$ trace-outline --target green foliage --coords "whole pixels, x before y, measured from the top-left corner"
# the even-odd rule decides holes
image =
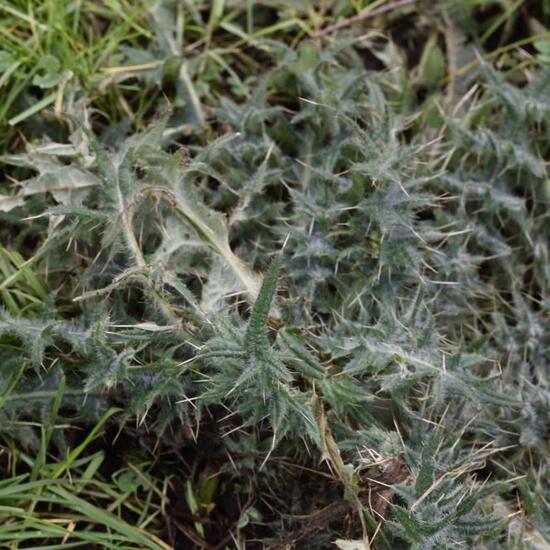
[[[213,365],[217,372],[211,374],[207,383],[207,388],[203,395],[207,403],[219,403],[229,399],[236,412],[244,419],[243,427],[259,425],[266,416],[273,432],[273,446],[290,431],[294,436],[303,437],[308,436],[320,446],[320,438],[313,408],[314,396],[310,391],[302,391],[293,384],[295,376],[285,365],[285,358],[279,350],[271,348],[267,332],[267,320],[276,285],[281,262],[280,258],[275,258],[271,263],[254,306],[244,334],[228,327],[210,341],[198,357]]]
[[[461,456],[455,446],[445,441],[435,431],[428,435],[417,429],[405,454],[406,459],[414,479],[414,483],[396,486],[396,493],[402,497],[406,506],[396,506],[392,509],[395,519],[388,525],[398,536],[408,541],[413,549],[448,548],[459,548],[467,544],[471,547],[482,535],[493,534],[504,524],[498,519],[480,513],[479,504],[491,491],[486,487],[482,489],[473,484],[467,475],[480,467],[484,458],[483,451]]]
[[[442,26],[430,30],[421,59],[405,59],[395,42],[369,36],[324,47],[303,40],[295,47],[258,36],[254,17],[290,12],[288,27],[310,31],[316,17],[297,6],[250,7],[245,17],[235,3],[215,2],[210,9],[163,3],[150,7],[149,41],[120,50],[118,59],[127,64],[153,63],[154,72],[138,76],[148,93],[171,81],[177,97],[174,112],[128,138],[120,126],[100,135],[85,109],[66,121],[70,141],[46,139],[2,158],[18,187],[3,185],[0,206],[6,245],[0,256],[0,430],[6,441],[18,441],[26,465],[4,483],[6,507],[18,510],[4,537],[36,538],[51,510],[85,518],[86,529],[50,528],[44,539],[157,548],[156,534],[175,544],[176,535],[153,519],[155,536],[145,535],[145,510],[134,529],[123,519],[140,505],[123,510],[128,492],[161,517],[167,498],[188,510],[172,512],[186,545],[227,544],[207,528],[217,521],[242,546],[251,539],[325,549],[337,539],[374,538],[374,548],[522,547],[517,531],[547,542],[549,387],[550,314],[548,139],[547,66],[514,66],[506,73],[479,59],[470,73],[457,68],[458,38],[481,3],[465,3],[452,26],[452,5],[434,12]],[[98,472],[104,456],[94,450],[76,460],[68,425],[97,423],[111,407],[120,408],[118,429],[156,438],[157,446],[175,453],[183,468],[160,491],[155,482],[138,482],[129,470],[115,474],[115,489]],[[245,54],[242,66],[218,42],[238,40],[261,51],[269,68],[245,82],[237,69],[255,65]],[[498,13],[481,22],[474,32],[485,45],[503,24]],[[184,30],[204,44],[204,52],[189,60],[182,56]],[[34,85],[49,90],[57,65],[46,57]],[[232,78],[232,90],[215,102],[212,96],[223,82],[219,66]],[[101,513],[105,493],[116,501],[117,517]],[[159,453],[148,467],[162,480],[167,476]],[[332,18],[353,14],[357,7],[333,7]],[[222,515],[228,493],[239,513]],[[440,86],[444,70],[451,71],[445,100]],[[274,22],[262,35],[276,36],[282,29]],[[114,72],[117,82],[132,82],[128,74]],[[87,487],[95,487],[91,501],[82,496]],[[469,95],[454,97],[463,86]]]
[[[105,413],[82,444],[70,452],[64,462],[48,462],[40,452],[35,457],[18,451],[12,458],[15,463],[26,462],[33,466],[33,475],[23,474],[4,479],[0,485],[0,540],[14,544],[26,545],[35,540],[39,545],[45,538],[62,546],[70,536],[74,546],[89,545],[113,548],[127,548],[129,543],[141,548],[157,550],[169,548],[163,542],[144,528],[159,511],[166,497],[138,466],[116,472],[111,481],[102,481],[100,471],[106,459],[105,453],[101,451],[82,456],[97,436],[102,425],[118,411],[112,408]],[[136,512],[142,498],[146,502],[141,517]],[[62,515],[61,521],[51,521],[54,510]],[[123,516],[131,513],[135,518],[135,524],[126,521]],[[43,434],[41,451],[47,448],[47,434]],[[104,510],[104,503],[115,499],[115,505]],[[52,410],[51,422],[55,422],[56,411]],[[147,463],[139,466],[147,470]],[[60,388],[59,395],[64,391]]]

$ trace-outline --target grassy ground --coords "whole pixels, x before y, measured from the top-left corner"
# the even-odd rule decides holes
[[[416,548],[542,549],[550,546],[550,386],[550,301],[549,160],[550,4],[547,0],[178,2],[0,1],[0,304],[0,546],[8,548]]]

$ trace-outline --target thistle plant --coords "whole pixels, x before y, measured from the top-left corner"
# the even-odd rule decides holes
[[[275,64],[244,103],[223,99],[213,118],[221,133],[212,141],[198,130],[184,144],[173,142],[166,120],[109,148],[92,133],[86,114],[72,121],[71,143],[31,144],[25,154],[4,157],[21,183],[20,191],[0,196],[1,210],[28,217],[28,231],[41,241],[31,265],[47,291],[33,284],[38,297],[27,311],[7,306],[0,316],[0,373],[6,426],[50,406],[61,377],[66,385],[59,410],[73,420],[78,410],[96,418],[108,406],[122,407],[121,423],[132,420],[165,441],[183,424],[199,450],[206,438],[223,483],[247,494],[246,536],[322,549],[343,538],[382,548],[482,548],[488,539],[504,546],[512,537],[502,510],[527,514],[520,528],[549,540],[541,507],[547,502],[549,394],[547,368],[550,359],[548,189],[547,166],[549,109],[543,92],[549,76],[543,70],[522,90],[484,64],[468,100],[444,111],[438,131],[410,132],[423,113],[419,99],[395,93],[395,71],[367,73],[350,44],[322,50],[305,42],[296,52],[274,42],[264,43]],[[14,277],[3,286],[13,293],[22,280]],[[309,490],[301,496],[292,491],[297,483]],[[392,68],[392,57],[376,51]]]

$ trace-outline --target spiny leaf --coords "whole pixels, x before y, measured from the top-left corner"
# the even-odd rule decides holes
[[[272,261],[264,277],[263,283],[253,308],[245,335],[244,345],[247,353],[250,359],[255,360],[265,355],[265,351],[269,346],[269,342],[267,332],[267,321],[272,302],[275,292],[282,261],[281,257],[275,257]]]

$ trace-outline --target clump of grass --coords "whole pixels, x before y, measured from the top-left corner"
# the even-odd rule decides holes
[[[144,3],[134,4],[130,7],[123,2],[110,2],[104,5],[88,2],[71,4],[54,0],[46,2],[18,2],[4,3],[0,8],[2,34],[1,69],[2,74],[0,124],[13,126],[28,120],[47,106],[54,106],[58,117],[64,108],[77,100],[81,90],[93,93],[92,84],[101,74],[101,69],[122,44],[138,44],[141,39],[151,38],[151,31],[144,27]]]
[[[57,409],[65,391],[62,380],[54,396],[52,409],[43,417],[43,424],[13,421],[12,430],[31,430],[34,424],[40,426],[41,438],[36,453],[10,447],[2,448],[3,454],[7,455],[13,475],[4,479],[0,487],[1,515],[0,539],[7,545],[43,544],[44,540],[59,541],[59,545],[125,548],[129,544],[156,550],[170,548],[151,532],[166,504],[166,484],[157,487],[157,480],[151,480],[148,475],[149,463],[133,464],[113,473],[112,478],[104,481],[101,471],[107,460],[104,451],[87,452],[107,420],[118,412],[114,409],[107,410],[80,444],[67,452],[62,461],[48,461],[47,455],[51,439],[59,428],[57,424]],[[17,475],[22,470],[31,471]]]

